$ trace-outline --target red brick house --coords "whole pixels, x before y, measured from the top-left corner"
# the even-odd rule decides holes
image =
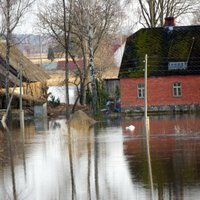
[[[145,53],[148,57],[148,111],[187,111],[200,110],[200,26],[180,26],[178,27],[171,25],[167,22],[168,26],[156,28],[144,28],[139,30],[128,38],[126,44],[119,73],[121,102],[122,111],[143,112],[144,110],[144,63]]]
[[[84,64],[82,59],[79,60],[78,61],[77,59],[76,64],[71,60],[68,61],[68,65],[69,73],[75,73],[77,70],[77,64],[79,68],[82,69]],[[57,70],[65,70],[65,61],[58,61],[57,68]]]

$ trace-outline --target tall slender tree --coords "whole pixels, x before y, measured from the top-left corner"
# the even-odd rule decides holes
[[[46,4],[41,8],[40,9],[38,15],[38,25],[43,32],[43,33],[47,35],[59,45],[63,50],[63,52],[65,56],[65,76],[66,96],[66,115],[68,119],[70,113],[69,108],[69,77],[68,62],[70,53],[69,51],[71,32],[71,20],[72,16],[73,2],[75,0],[56,0],[52,3],[48,3]]]
[[[13,32],[19,24],[25,14],[34,2],[36,0],[1,0],[0,6],[1,14],[1,35],[6,41],[6,71],[5,78],[6,98],[6,102],[8,106],[9,98],[9,81],[10,61],[10,50],[12,46],[13,45],[11,41]]]
[[[119,22],[118,18],[121,16],[119,16],[120,6],[119,1],[113,0],[107,0],[109,1],[101,0],[92,0],[88,1],[84,0],[77,0],[76,9],[77,13],[74,17],[75,26],[74,24],[75,33],[79,31],[85,41],[87,41],[87,45],[86,50],[87,48],[88,62],[88,67],[85,74],[85,80],[87,83],[88,73],[90,71],[91,86],[92,92],[93,107],[94,115],[96,112],[97,92],[96,85],[96,68],[94,65],[94,60],[95,54],[97,50],[100,46],[100,44],[107,34],[115,30]],[[81,10],[81,14],[77,14],[80,12]]]
[[[68,20],[68,23],[67,22],[66,18],[66,5],[65,0],[61,0],[63,1],[63,18],[64,26],[63,24],[64,32],[64,37],[65,55],[65,77],[66,95],[66,115],[68,119],[70,114],[69,109],[69,76],[68,64],[69,52],[70,36],[71,32],[71,21],[73,5],[73,0],[69,0]],[[68,24],[68,27],[67,29],[67,25]]]
[[[81,103],[85,103],[84,102],[85,87],[91,78],[93,93],[94,91],[93,98],[97,98],[95,95],[95,87],[94,83],[95,75],[95,69],[93,59],[96,51],[99,47],[102,40],[107,34],[113,31],[116,26],[116,22],[120,22],[117,20],[119,8],[119,0],[95,0],[91,1],[83,0],[73,0],[73,11],[71,17],[71,33],[70,42],[77,50],[77,54],[81,54],[84,61],[84,66],[79,72],[81,96],[80,94]],[[46,7],[41,11],[39,15],[40,27],[42,28],[65,48],[67,48],[63,42],[63,38],[64,32],[62,23],[63,19],[59,6],[59,0],[57,2],[48,7]],[[74,55],[69,48],[69,54],[72,58]],[[68,3],[67,11],[71,10]],[[69,23],[69,19],[67,22]],[[89,76],[89,72],[91,76]]]

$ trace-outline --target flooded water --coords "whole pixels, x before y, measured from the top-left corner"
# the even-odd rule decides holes
[[[146,137],[143,118],[137,117],[126,118],[114,117],[98,123],[91,129],[77,129],[67,127],[66,120],[61,118],[50,120],[26,121],[24,134],[20,132],[19,123],[14,123],[10,135],[0,130],[0,200],[14,199],[37,200],[64,200],[68,199],[87,200],[155,200],[199,200],[200,192],[200,115],[187,115],[171,116],[167,116],[150,116],[150,124],[149,137]],[[134,132],[129,131],[125,128],[131,124],[135,126]]]
[[[50,94],[56,98],[54,99],[59,99],[61,103],[66,103],[66,87],[64,86],[49,86],[48,91],[48,93],[52,93]],[[70,104],[74,104],[75,100],[76,100],[77,94],[76,87],[72,85],[69,85],[69,102]],[[48,100],[51,100],[51,96],[49,96]]]

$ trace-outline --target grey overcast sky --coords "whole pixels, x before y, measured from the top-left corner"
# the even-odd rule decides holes
[[[35,4],[34,5],[24,17],[22,23],[16,28],[15,33],[34,34],[38,34],[39,32],[36,25],[36,13],[38,12],[38,8],[40,8],[44,5],[53,1],[54,0],[36,0]],[[130,6],[125,8],[125,12],[127,13],[127,17],[124,19],[123,17],[123,22],[122,33],[126,32],[131,33],[135,32],[138,29],[142,27],[141,25],[136,23],[137,21],[137,4],[138,4],[136,0],[133,0],[133,2]],[[182,16],[182,18],[180,19],[178,19],[177,25],[188,25],[192,22],[190,22],[191,17],[187,16]]]
[[[36,14],[38,12],[38,8],[42,6],[48,2],[48,3],[53,0],[36,0],[36,1],[33,6],[29,9],[25,16],[24,16],[22,21],[15,30],[14,32],[16,33],[23,34],[37,34],[38,32],[36,24],[37,19]]]
[[[15,29],[15,33],[33,34],[37,34],[38,32],[38,30],[36,24],[37,19],[36,14],[38,12],[38,8],[40,8],[48,3],[52,2],[54,0],[36,0],[35,4],[34,5],[28,12],[24,17],[22,23]],[[136,16],[134,14],[137,10],[137,5],[136,0],[133,0],[133,3],[129,6],[124,9],[127,14],[127,17],[122,19],[123,21],[123,25],[122,30],[125,30],[125,32],[134,32],[135,29],[135,32],[138,28],[132,26],[134,25],[136,20]],[[122,1],[124,0],[120,0]],[[120,16],[120,13],[119,14]]]

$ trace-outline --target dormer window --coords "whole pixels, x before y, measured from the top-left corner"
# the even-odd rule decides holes
[[[182,69],[186,69],[187,67],[187,62],[169,62],[168,65],[168,70],[173,70]]]

